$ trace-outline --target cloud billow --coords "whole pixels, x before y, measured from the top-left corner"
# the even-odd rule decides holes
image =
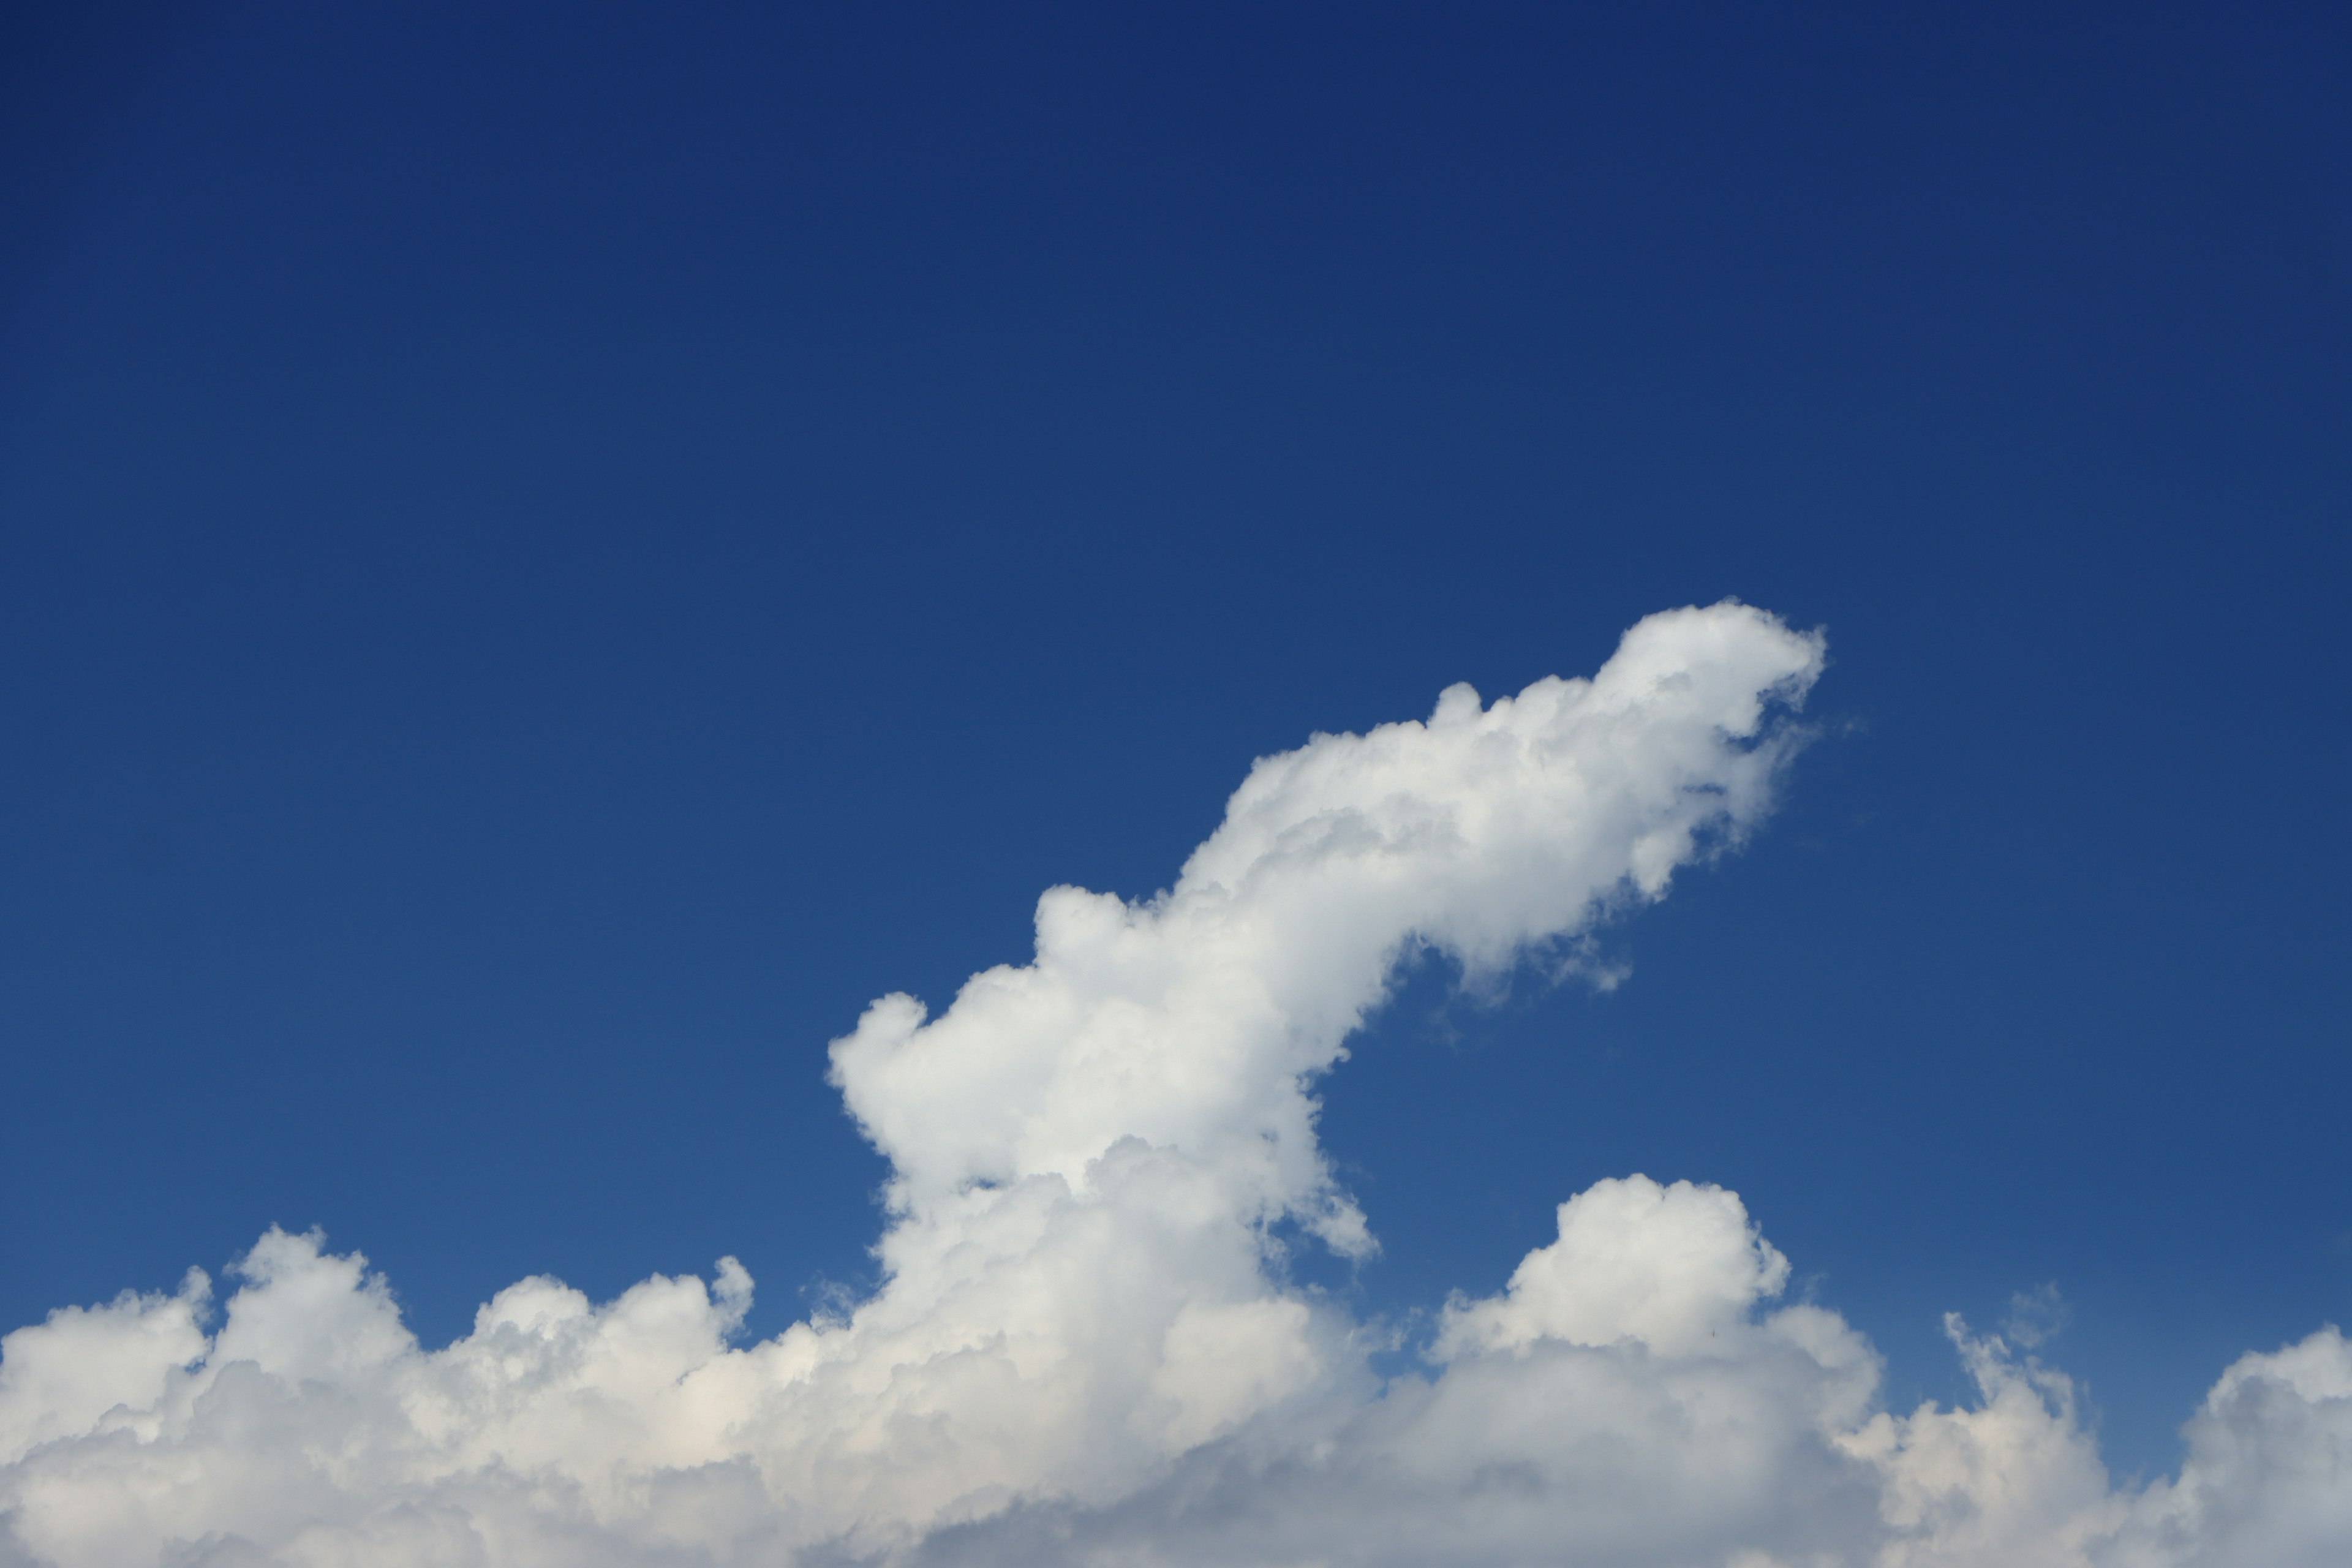
[[[1632,1176],[1577,1194],[1496,1297],[1451,1303],[1421,1372],[1376,1376],[1373,1336],[1332,1302],[1286,1284],[1268,1237],[1292,1224],[1351,1257],[1377,1244],[1316,1142],[1314,1089],[1413,952],[1435,949],[1476,981],[1570,943],[1619,908],[1664,897],[1675,870],[1738,840],[1765,816],[1824,645],[1759,610],[1729,603],[1650,616],[1591,680],[1546,679],[1490,705],[1457,685],[1426,721],[1329,736],[1257,763],[1171,889],[1142,902],[1060,887],[1040,900],[1034,960],[975,974],[936,1018],[907,995],[881,998],[832,1050],[832,1081],[890,1167],[879,1290],[851,1310],[739,1346],[752,1282],[730,1259],[709,1282],[654,1277],[602,1306],[551,1279],[524,1279],[483,1306],[469,1336],[424,1351],[362,1258],[274,1230],[243,1260],[215,1331],[208,1283],[58,1313],[0,1343],[0,1562],[88,1568],[261,1564],[1425,1563],[2027,1565],[2340,1562],[2351,1539],[2352,1352],[2333,1330],[2231,1368],[2191,1426],[2183,1473],[2138,1493],[2113,1489],[2059,1375],[1953,1323],[1980,1397],[1963,1410],[1881,1408],[1877,1354],[1833,1311],[1777,1302],[1790,1268],[1727,1190]]]

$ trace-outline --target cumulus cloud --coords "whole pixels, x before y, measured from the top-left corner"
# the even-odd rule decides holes
[[[2193,1422],[2181,1475],[2134,1495],[2112,1489],[2059,1373],[1953,1324],[1979,1396],[1966,1409],[1882,1409],[1876,1353],[1834,1312],[1780,1300],[1790,1266],[1724,1189],[1633,1176],[1577,1194],[1496,1296],[1450,1302],[1418,1371],[1376,1375],[1376,1338],[1328,1300],[1286,1284],[1271,1236],[1294,1225],[1345,1256],[1377,1245],[1315,1140],[1315,1088],[1412,953],[1434,949],[1477,983],[1575,945],[1602,918],[1664,895],[1676,870],[1738,840],[1765,816],[1823,645],[1758,610],[1729,603],[1647,618],[1591,679],[1547,679],[1490,705],[1457,685],[1426,721],[1329,736],[1256,764],[1171,888],[1142,902],[1060,887],[1040,900],[1033,960],[976,974],[938,1016],[904,994],[881,998],[831,1050],[832,1082],[890,1166],[879,1289],[851,1310],[738,1344],[752,1281],[730,1259],[708,1281],[655,1277],[602,1305],[546,1278],[509,1286],[446,1349],[422,1349],[362,1258],[273,1230],[238,1265],[215,1327],[210,1280],[60,1313],[0,1341],[0,1562],[77,1568],[213,1564],[1492,1563],[1882,1565],[2341,1561],[2352,1432],[2352,1352],[2332,1331],[2231,1368]]]

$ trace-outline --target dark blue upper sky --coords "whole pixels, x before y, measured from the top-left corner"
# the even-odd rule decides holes
[[[1570,1192],[1629,1170],[1733,1185],[1815,1289],[1889,1350],[1895,1399],[1953,1391],[1937,1313],[1997,1323],[2012,1291],[2055,1280],[2074,1323],[2044,1353],[2084,1377],[2123,1469],[2168,1464],[2171,1428],[2228,1358],[2352,1316],[2352,1056],[2346,1051],[2345,528],[2352,489],[2352,16],[2325,8],[1752,7],[592,7],[18,8],[0,47],[0,1327],[231,1258],[274,1221],[368,1252],[436,1342],[501,1284],[543,1269],[599,1293],[736,1252],[761,1282],[761,1331],[866,1278],[880,1171],[823,1082],[823,1046],[887,989],[944,1000],[971,969],[1026,956],[1034,895],[1059,880],[1142,895],[1167,883],[1255,754],[1428,709],[1440,687],[1589,671],[1642,613],[1734,594],[1831,633],[1815,743],[1765,836],[1607,938],[1633,980],[1471,1006],[1423,973],[1328,1087],[1326,1133],[1387,1248],[1348,1289],[1398,1312],[1496,1285]]]

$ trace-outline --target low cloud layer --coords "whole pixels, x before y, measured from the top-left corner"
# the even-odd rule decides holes
[[[1276,1236],[1303,1234],[1347,1256],[1377,1244],[1316,1142],[1314,1088],[1411,954],[1433,948],[1478,981],[1529,961],[1566,964],[1597,920],[1665,894],[1674,872],[1747,833],[1764,815],[1823,646],[1758,610],[1728,604],[1647,618],[1591,680],[1547,679],[1488,706],[1457,685],[1426,721],[1328,737],[1257,763],[1171,889],[1142,903],[1059,887],[1040,900],[1034,962],[976,974],[936,1018],[907,995],[881,998],[832,1050],[832,1081],[891,1167],[879,1291],[848,1313],[737,1345],[752,1281],[730,1259],[706,1281],[656,1277],[601,1306],[551,1279],[524,1279],[480,1309],[472,1334],[437,1352],[420,1348],[362,1258],[273,1230],[238,1264],[225,1304],[197,1273],[175,1293],[63,1310],[0,1342],[0,1567],[682,1564],[1604,1564],[1751,1568],[2341,1563],[2352,1551],[2352,1350],[2334,1330],[2230,1367],[2189,1424],[2181,1473],[2138,1492],[2113,1489],[2060,1375],[1999,1339],[1949,1325],[1979,1392],[1967,1409],[1885,1410],[1875,1352],[1832,1310],[1779,1302],[1790,1267],[1724,1189],[1629,1176],[1574,1195],[1499,1295],[1450,1304],[1416,1373],[1376,1375],[1376,1337],[1328,1299],[1286,1284]]]

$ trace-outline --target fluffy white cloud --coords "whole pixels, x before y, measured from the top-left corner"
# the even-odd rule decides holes
[[[2251,1563],[2311,1563],[2352,1562],[2352,1345],[2333,1326],[2274,1353],[2245,1355],[2227,1370],[2187,1426],[2189,1455],[2177,1479],[2159,1482],[2134,1502],[2109,1562],[2132,1568],[2158,1564],[2215,1568]]]
[[[1739,1328],[1758,1300],[1778,1294],[1789,1275],[1788,1260],[1751,1230],[1739,1199],[1723,1189],[1678,1183],[1669,1189],[1638,1176],[1627,1181],[1605,1181],[1559,1207],[1559,1240],[1527,1255],[1499,1298],[1450,1306],[1436,1352],[1449,1358],[1465,1350],[1519,1349],[1548,1339],[1593,1347],[1635,1341],[1662,1354],[1687,1354]]]
[[[362,1258],[273,1230],[237,1268],[239,1285],[208,1334],[209,1283],[58,1315],[0,1341],[0,1561],[87,1568],[208,1564],[1118,1563],[2126,1564],[2341,1561],[2352,1370],[2333,1332],[2232,1368],[2194,1424],[2180,1479],[2129,1497],[2111,1490],[2060,1376],[1955,1329],[1981,1394],[1967,1410],[1883,1411],[1873,1350],[1832,1311],[1776,1302],[1789,1269],[1727,1191],[1633,1177],[1578,1194],[1497,1297],[1450,1304],[1422,1373],[1377,1378],[1368,1331],[1270,1268],[1269,1226],[1294,1221],[1345,1254],[1375,1245],[1316,1143],[1314,1088],[1412,951],[1436,948],[1477,979],[1571,944],[1612,909],[1664,896],[1675,869],[1743,835],[1764,813],[1822,646],[1757,610],[1728,604],[1648,618],[1591,680],[1545,680],[1489,706],[1455,686],[1426,721],[1313,741],[1256,765],[1171,889],[1137,904],[1064,887],[1040,900],[1034,961],[975,975],[936,1019],[908,996],[882,998],[833,1049],[833,1081],[891,1167],[881,1289],[850,1314],[737,1346],[751,1281],[729,1259],[711,1283],[656,1277],[601,1306],[551,1279],[522,1280],[480,1309],[473,1333],[438,1352],[420,1348]]]

